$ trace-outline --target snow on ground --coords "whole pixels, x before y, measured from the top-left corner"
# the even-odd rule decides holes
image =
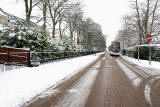
[[[152,61],[151,60],[151,65],[149,65],[149,61],[147,60],[141,60],[141,58],[138,62],[138,59],[133,58],[125,56],[120,56],[123,58],[133,64],[137,65],[136,67],[140,68],[142,70],[147,73],[151,75],[157,75],[155,76],[160,75],[160,62]],[[151,83],[152,85],[153,81],[157,81],[155,80],[160,78],[160,76],[156,77],[149,81],[150,82],[145,85],[144,94],[145,98],[149,103],[152,107],[151,98]],[[130,79],[132,77],[128,75]]]
[[[151,65],[149,65],[149,61],[147,60],[141,60],[141,58],[138,62],[138,59],[133,58],[125,56],[123,56],[121,57],[128,61],[132,63],[136,64],[143,67],[153,68],[160,69],[160,62],[152,61],[151,60]]]
[[[160,62],[153,61],[152,60],[151,65],[149,65],[149,61],[147,60],[141,60],[141,58],[138,62],[138,59],[133,58],[125,56],[120,56],[124,59],[130,62],[131,63],[136,65],[136,67],[140,68],[142,70],[147,73],[151,75],[160,75]],[[124,66],[123,65],[120,61],[117,61],[117,62],[120,66],[122,69],[130,79],[135,86],[138,86],[139,84],[142,80],[135,74],[126,67]],[[160,76],[159,76],[155,78],[154,78],[151,80],[145,85],[144,94],[146,101],[148,101],[148,102],[152,107],[151,98],[151,85],[153,82],[154,81],[159,78],[160,78]]]
[[[2,24],[1,26],[0,24],[0,30],[4,29],[3,28]]]
[[[10,65],[0,64],[0,73],[4,71],[9,71],[15,69],[24,68],[24,66],[18,66]]]
[[[54,85],[65,78],[66,77],[70,75],[72,75],[77,72],[81,69],[85,67],[89,64],[97,59],[102,53],[99,54],[86,56],[60,61],[47,64],[41,65],[38,67],[37,67],[27,68],[29,67],[13,70],[5,72],[0,72],[0,103],[0,107],[18,107],[25,102],[31,99],[38,94],[44,91],[49,87]]]
[[[140,68],[140,69],[149,74],[154,75],[160,75],[160,62],[151,61],[153,62],[151,63],[153,64],[149,65],[149,61],[147,60],[139,60],[138,62],[138,59],[133,58],[125,56],[120,56],[124,59],[131,63],[136,65],[136,67]],[[131,81],[132,82],[134,86],[138,87],[139,85],[142,81],[140,77],[132,71],[120,61],[118,60],[115,61],[119,64],[119,65],[121,68],[125,73]],[[151,80],[145,85],[144,94],[146,100],[152,107],[151,98],[151,85],[157,78],[160,78],[160,76],[159,76],[156,78],[154,78]],[[127,63],[125,64],[129,66]]]
[[[147,60],[141,60],[141,58],[138,62],[138,59],[133,58],[125,56],[121,56],[122,58],[130,62],[131,63],[136,64],[138,68],[139,68],[148,73],[152,75],[160,75],[160,62],[152,61],[151,60],[151,65],[149,65],[149,61]]]

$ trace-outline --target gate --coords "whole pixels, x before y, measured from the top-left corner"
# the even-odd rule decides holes
[[[30,59],[30,51],[28,50],[17,48],[7,47],[4,47],[0,48],[0,64],[16,65],[24,65],[29,67],[31,66]]]

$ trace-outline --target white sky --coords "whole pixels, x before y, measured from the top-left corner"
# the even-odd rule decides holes
[[[25,18],[25,12],[24,14],[25,8],[24,7],[23,0],[17,0],[18,2],[17,4],[16,0],[1,0],[0,2],[0,6],[4,11],[19,17],[24,18]]]
[[[109,35],[108,42],[109,42],[114,39],[115,35],[116,37],[117,32],[121,27],[122,23],[121,25],[121,19],[123,15],[127,14],[128,11],[129,13],[129,6],[130,6],[128,1],[130,0],[84,0],[85,8],[85,15],[88,17],[92,18],[95,22],[99,23],[102,27],[103,33]]]

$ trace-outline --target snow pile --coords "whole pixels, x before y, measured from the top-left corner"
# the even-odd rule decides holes
[[[62,61],[41,65],[39,67],[27,68],[23,68],[15,70],[13,70],[9,72],[1,72],[0,75],[0,103],[0,107],[16,107],[20,106],[25,102],[29,100],[38,94],[42,92],[48,88],[49,87],[54,85],[58,82],[65,78],[65,77],[70,75],[78,71],[86,66],[90,63],[96,60],[101,54],[98,54],[94,55],[90,55],[77,58],[70,59]]]
[[[3,30],[3,27],[0,23],[0,30]]]

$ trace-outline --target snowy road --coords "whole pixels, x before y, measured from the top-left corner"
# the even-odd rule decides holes
[[[98,53],[100,54],[96,54],[90,55],[74,58],[58,61],[50,63],[43,64],[37,67],[29,67],[18,69],[8,71],[4,72],[0,72],[0,107],[19,107],[23,106],[23,104],[31,100],[35,97],[39,95],[52,87],[56,87],[56,86],[74,75],[88,66],[93,62],[97,60],[102,53]],[[51,92],[49,92],[45,95],[47,95]],[[52,88],[51,91],[52,93]]]
[[[126,60],[122,59],[118,60],[116,60],[119,65],[125,73],[129,78],[135,88],[145,102],[146,104],[144,105],[151,107],[159,107],[160,103],[160,98],[158,89],[159,91],[160,89],[160,76],[159,72],[148,70],[148,68],[144,68],[135,64],[127,62]],[[130,74],[130,75],[127,74],[131,73]]]
[[[80,72],[73,77],[66,81],[56,88],[54,90],[52,94],[52,95],[44,97],[43,99],[39,98],[37,101],[33,102],[32,103],[32,104],[28,106],[33,107],[43,107],[47,105],[47,107],[55,106],[56,107],[83,107],[85,104],[93,86],[100,68],[102,61],[102,57],[96,61],[94,62],[85,69]]]
[[[159,90],[160,88],[160,76],[158,75],[152,75],[152,74],[142,70],[134,64],[132,64],[121,58],[117,58],[108,56],[105,56],[102,58],[94,64],[86,69],[84,74],[79,77],[81,78],[76,79],[73,81],[67,84],[67,88],[65,85],[65,89],[58,89],[60,88],[55,89],[53,94],[47,97],[39,99],[30,105],[28,106],[33,107],[44,107],[42,106],[51,107],[105,107],[158,107],[160,104]]]
[[[98,67],[100,67],[100,63],[98,63],[98,65],[97,63],[95,67],[94,65],[92,69],[91,69],[74,84],[73,85],[73,86],[65,91],[65,96],[61,98],[61,100],[57,103],[56,107],[66,107],[64,106],[71,107],[82,107],[84,106],[87,99],[89,95],[95,81],[96,77],[98,73]]]
[[[15,70],[14,72],[2,72],[0,75],[0,82],[4,87],[0,87],[0,101],[3,103],[0,103],[3,107],[25,107],[23,106],[32,107],[159,107],[160,103],[160,73],[158,69],[155,70],[140,66],[125,59],[125,57],[112,57],[108,55],[102,55],[102,53],[97,56],[94,55],[82,57],[51,64],[43,65],[38,68],[26,69]],[[57,68],[55,67],[59,68],[59,71],[54,71],[53,68]],[[61,65],[67,65],[67,66],[62,69]],[[82,62],[77,64],[77,61]],[[41,78],[45,76],[48,78]],[[69,65],[72,68],[68,68]],[[32,70],[29,73],[28,70]],[[44,88],[48,86],[50,88]],[[27,79],[30,77],[30,80]],[[54,83],[54,85],[50,85]],[[88,61],[86,60],[91,59]]]

